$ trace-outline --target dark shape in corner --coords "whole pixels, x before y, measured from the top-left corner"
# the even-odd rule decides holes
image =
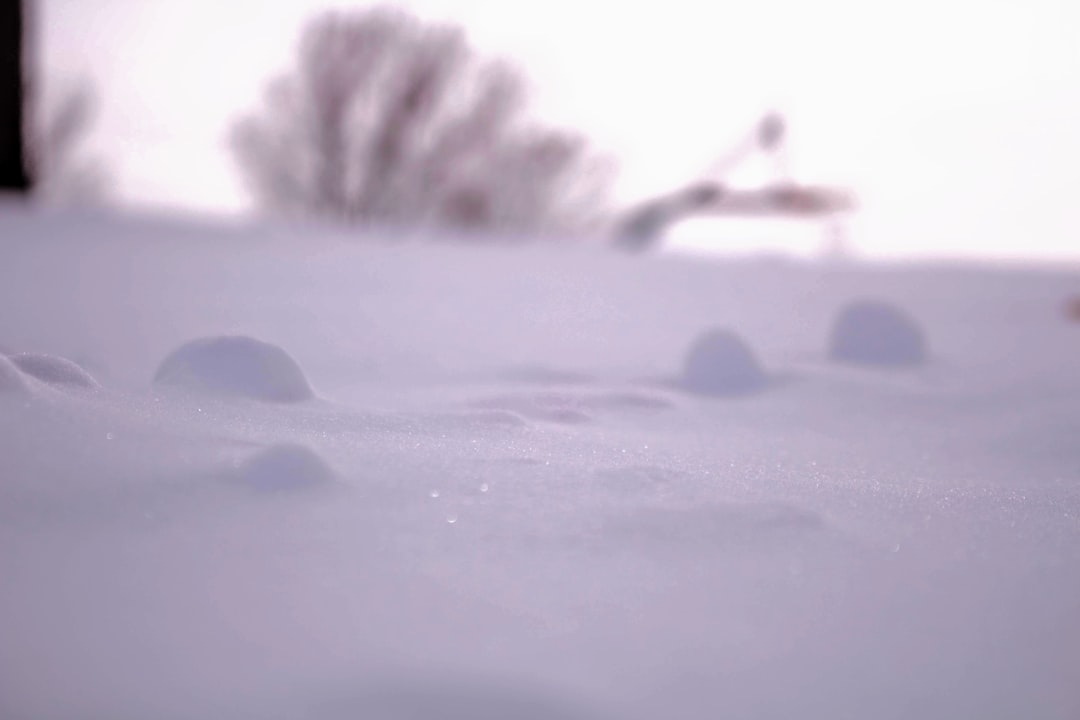
[[[275,403],[294,403],[312,399],[315,395],[302,370],[292,357],[280,347],[244,336],[220,336],[193,340],[176,349],[163,361],[154,377],[154,384],[172,386],[217,396],[240,397]]]
[[[74,362],[62,357],[38,353],[21,353],[10,356],[10,360],[23,372],[52,386],[59,386],[89,390],[98,389],[100,385],[91,374]]]
[[[834,362],[885,367],[902,367],[922,364],[926,358],[926,344],[924,333],[912,317],[896,306],[878,300],[857,300],[848,304],[839,312],[833,325],[829,341],[829,357]]]
[[[729,396],[747,394],[759,391],[766,386],[768,379],[753,351],[741,337],[728,329],[712,329],[701,335],[691,347],[686,356],[680,384],[684,390],[697,394],[712,396]]]
[[[322,458],[305,446],[292,443],[282,443],[268,448],[254,455],[239,465],[233,478],[235,482],[252,490],[263,493],[292,492],[328,486],[334,481],[335,474]]]
[[[1067,320],[1074,323],[1080,323],[1080,294],[1067,299],[1064,308],[1064,313]]]

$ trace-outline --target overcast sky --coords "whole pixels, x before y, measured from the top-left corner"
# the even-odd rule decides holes
[[[460,21],[480,51],[517,60],[534,81],[536,114],[553,122],[577,125],[621,162],[620,198],[631,199],[671,189],[703,171],[772,106],[788,114],[794,171],[801,180],[849,185],[864,201],[852,239],[867,254],[974,254],[1080,257],[1080,7],[1071,0],[742,0],[643,0],[637,3],[612,0],[415,0],[401,4],[431,18]],[[328,6],[366,4],[301,0],[42,0],[43,55],[51,78],[86,78],[99,86],[103,112],[92,140],[116,171],[122,198],[143,204],[226,213],[242,212],[248,204],[223,141],[232,118],[256,104],[264,81],[289,65],[303,19]],[[708,236],[716,226],[690,223],[679,232]],[[788,242],[811,243],[800,234]]]

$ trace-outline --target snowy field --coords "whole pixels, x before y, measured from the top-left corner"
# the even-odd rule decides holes
[[[522,720],[1080,718],[1080,326],[1064,316],[1064,299],[1080,293],[1080,272],[968,265],[826,265],[776,260],[632,257],[576,245],[505,248],[415,242],[347,244],[332,233],[297,227],[223,229],[180,221],[27,213],[7,206],[0,214],[0,445],[0,717],[5,720],[130,719]],[[862,297],[891,303],[917,326],[926,358],[883,367],[830,359],[830,339],[841,308]],[[728,329],[746,344],[714,357],[720,389],[695,382],[688,351],[709,329]],[[197,343],[169,356],[188,341],[222,336],[255,338]]]

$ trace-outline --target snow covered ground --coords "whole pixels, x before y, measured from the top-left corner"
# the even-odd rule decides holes
[[[332,232],[298,227],[218,228],[176,221],[23,212],[6,206],[0,217],[0,413],[0,717],[7,719],[356,718],[391,720],[750,718],[1080,718],[1080,324],[1067,322],[1062,303],[1080,291],[1080,273],[973,265],[824,265],[776,260],[625,257],[594,247],[466,247],[418,242],[347,244]],[[923,330],[928,357],[923,364],[879,368],[831,362],[827,350],[834,317],[858,297],[894,303]],[[189,340],[244,335],[284,349],[314,391],[261,400],[231,394],[294,381],[279,363],[257,358],[193,390],[198,362],[155,375],[166,357]],[[761,365],[758,382],[718,396],[680,379],[688,350],[710,329],[729,329]]]

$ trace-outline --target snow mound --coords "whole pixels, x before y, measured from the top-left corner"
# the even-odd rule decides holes
[[[926,343],[923,332],[913,318],[897,307],[885,302],[873,300],[859,300],[850,303],[840,310],[833,326],[829,343],[829,356],[832,361],[837,362],[879,366],[903,366],[918,365],[925,361]]]
[[[308,381],[300,367],[290,355],[280,347],[245,336],[219,336],[192,340],[173,351],[160,365],[154,378],[154,384],[174,386],[214,395],[245,397],[266,402],[289,403],[312,399],[314,394]]]
[[[0,355],[0,393],[5,394],[24,394],[29,393],[30,389],[26,381],[26,378],[12,360],[1,354]]]
[[[313,451],[305,446],[291,443],[282,443],[271,447],[256,454],[239,465],[234,478],[239,484],[256,491],[270,493],[304,490],[326,486],[334,481],[335,474],[326,462]]]
[[[21,353],[11,356],[11,360],[21,371],[50,385],[91,390],[100,388],[100,385],[91,374],[74,362],[62,357],[36,353]]]
[[[715,396],[744,394],[760,390],[766,383],[767,377],[753,351],[739,335],[727,329],[712,329],[700,336],[691,347],[685,359],[681,381],[682,387],[692,393]]]

